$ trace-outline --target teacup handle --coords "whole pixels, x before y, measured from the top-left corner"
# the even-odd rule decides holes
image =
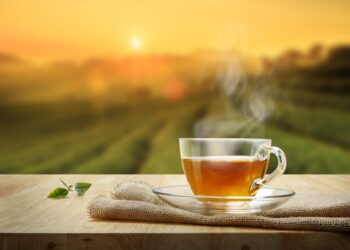
[[[282,175],[285,171],[287,166],[287,162],[285,154],[280,148],[273,146],[269,148],[265,147],[259,150],[261,152],[258,152],[258,156],[262,157],[266,157],[268,153],[267,152],[268,148],[270,153],[274,154],[277,158],[278,162],[278,164],[275,170],[269,175],[265,175],[263,179],[255,179],[251,186],[250,191],[252,193],[256,192],[258,188],[262,187],[261,186],[266,184]]]

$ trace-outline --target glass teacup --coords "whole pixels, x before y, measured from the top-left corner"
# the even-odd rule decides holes
[[[258,191],[260,187],[283,174],[286,170],[287,162],[284,152],[279,148],[271,145],[271,139],[231,138],[179,138],[180,148],[180,152],[183,169],[192,190],[195,195],[206,196],[253,196]],[[276,169],[270,175],[266,175],[269,159],[271,153],[276,155],[278,162]]]

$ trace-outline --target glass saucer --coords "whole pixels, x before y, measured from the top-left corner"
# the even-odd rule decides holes
[[[153,192],[159,196],[163,200],[167,203],[175,207],[201,214],[209,215],[224,214],[252,214],[269,210],[277,207],[288,201],[291,197],[295,195],[295,191],[274,188],[265,186],[259,189],[255,196],[197,196],[192,193],[191,188],[187,185],[178,185],[176,186],[172,186],[158,187],[153,189]]]

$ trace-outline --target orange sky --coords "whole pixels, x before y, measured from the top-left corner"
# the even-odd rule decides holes
[[[266,54],[274,55],[287,48],[307,49],[310,45],[320,42],[327,45],[350,42],[350,0],[252,0],[248,1],[234,0],[161,0],[146,1],[124,0],[0,0],[0,52],[11,52],[21,56],[39,60],[83,59],[92,56],[116,55],[132,53],[188,53],[199,50],[220,49],[218,50],[235,49],[245,54],[256,55]],[[132,47],[135,42],[135,38],[139,40],[138,48]]]

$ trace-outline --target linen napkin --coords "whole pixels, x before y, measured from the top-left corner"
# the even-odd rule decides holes
[[[127,220],[151,222],[178,223],[223,226],[241,226],[258,227],[295,230],[313,230],[343,232],[350,232],[350,195],[334,195],[310,192],[306,193],[298,193],[289,201],[280,207],[266,212],[262,212],[258,214],[250,215],[223,214],[217,215],[203,215],[180,209],[169,205],[156,195],[148,184],[136,181],[129,181],[118,184],[111,196],[100,195],[94,198],[88,205],[88,212],[91,217],[95,219],[122,220]]]

